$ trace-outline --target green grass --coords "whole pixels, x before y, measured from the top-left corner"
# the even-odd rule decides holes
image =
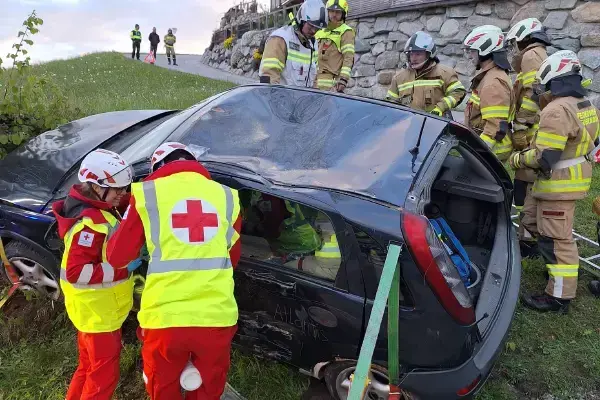
[[[577,297],[569,315],[540,314],[525,309],[519,304],[507,345],[478,399],[484,400],[541,398],[550,393],[555,399],[592,398],[589,393],[600,391],[600,301],[593,298],[586,289],[590,276],[582,273]],[[183,108],[233,86],[228,83],[215,81],[184,73],[174,72],[129,60],[119,53],[102,53],[65,61],[52,62],[35,68],[35,72],[48,74],[65,89],[78,116],[122,109]],[[75,332],[64,312],[62,304],[56,303],[53,307],[46,302],[33,299],[30,303],[16,301],[19,311],[10,310],[10,318],[0,317],[0,400],[19,399],[61,400],[77,363]],[[294,370],[276,362],[261,360],[234,350],[229,378],[230,383],[248,399],[299,399],[309,383],[309,379]],[[141,370],[140,346],[134,336],[135,320],[131,317],[124,326],[125,344],[121,359],[121,379],[116,395],[116,399],[145,399]],[[598,167],[595,171],[594,185],[588,198],[579,202],[577,207],[576,230],[589,236],[594,236],[596,220],[591,211],[591,200],[600,193]],[[544,285],[542,261],[524,263],[522,290],[542,289]],[[580,245],[582,255],[593,251],[586,246]]]

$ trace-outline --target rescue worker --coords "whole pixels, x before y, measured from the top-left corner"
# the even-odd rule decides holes
[[[176,62],[176,55],[174,47],[174,45],[176,42],[176,36],[173,34],[172,29],[169,29],[167,35],[165,35],[164,40],[168,62],[169,65],[171,65],[171,54],[173,58],[173,65],[175,66],[179,65]]]
[[[465,47],[465,56],[467,60],[467,66],[473,76],[471,84],[471,95],[467,103],[464,124],[473,129],[501,161],[507,161],[512,151],[512,144],[509,123],[511,122],[510,115],[512,100],[512,83],[507,72],[511,69],[504,46],[504,35],[501,29],[492,25],[486,25],[475,28],[467,35],[463,43]]]
[[[535,18],[528,18],[515,24],[508,33],[506,38],[509,56],[513,68],[518,74],[513,86],[513,112],[514,116],[512,140],[514,150],[519,151],[526,149],[529,145],[539,125],[539,106],[532,100],[535,77],[540,66],[547,57],[546,46],[552,45],[541,22]],[[530,195],[531,189],[536,176],[532,169],[520,169],[515,172],[514,185],[514,205],[521,219],[521,213],[525,204],[532,206],[533,202],[526,203],[526,197]],[[519,237],[522,258],[539,256],[535,240],[529,232],[524,229],[523,224],[519,224]]]
[[[179,378],[189,359],[200,372],[203,384],[196,391],[187,393],[187,398],[217,400],[223,393],[230,364],[231,341],[237,329],[238,310],[234,292],[233,269],[237,265],[241,251],[239,238],[241,229],[240,204],[237,191],[213,181],[209,173],[195,158],[190,149],[181,143],[167,142],[158,147],[152,155],[150,175],[141,182],[132,184],[130,204],[122,223],[107,244],[107,258],[113,265],[120,267],[128,264],[146,243],[150,257],[144,290],[138,315],[143,343],[142,352],[146,389],[152,400],[181,398]]]
[[[328,25],[326,8],[321,0],[306,0],[300,7],[295,17],[290,13],[290,24],[274,31],[267,40],[259,69],[260,83],[282,84],[294,86],[313,87],[317,72],[316,61],[318,57],[315,47],[315,35],[319,29],[324,29]]]
[[[453,69],[440,63],[437,57],[437,48],[432,37],[427,33],[420,31],[412,35],[406,43],[404,49],[407,59],[406,68],[402,69],[393,79],[387,93],[386,99],[408,107],[429,112],[438,116],[447,115],[465,98],[466,91],[457,74]]]
[[[160,42],[160,38],[159,36],[156,32],[156,28],[154,27],[148,38],[150,42],[150,52],[153,53],[155,59],[156,59],[157,53],[157,49],[158,45]]]
[[[530,149],[513,154],[510,159],[511,166],[516,169],[529,168],[536,170],[537,178],[533,185],[531,199],[536,206],[524,211],[522,222],[527,230],[537,237],[538,247],[545,262],[549,277],[545,292],[541,294],[523,294],[522,300],[526,306],[539,311],[568,312],[569,304],[576,294],[579,263],[578,250],[572,232],[576,200],[585,198],[590,188],[592,175],[592,165],[589,154],[597,152],[598,137],[600,133],[599,112],[586,97],[587,92],[582,85],[581,65],[575,53],[567,50],[557,52],[546,59],[539,68],[536,77],[537,82],[533,100],[537,102],[541,110],[539,128],[532,141]]]
[[[119,224],[121,213],[128,204],[129,196],[127,189],[132,179],[131,167],[119,154],[98,148],[84,158],[78,171],[79,184],[72,187],[66,199],[55,203],[52,208],[57,221],[59,235],[66,243],[60,270],[60,285],[64,295],[67,314],[78,332],[77,339],[79,355],[79,364],[73,376],[66,396],[66,400],[93,399],[111,399],[119,380],[119,362],[121,347],[121,327],[132,307],[133,283],[129,276],[128,267],[133,270],[142,262],[134,256],[131,263],[115,268],[108,263],[105,254],[107,240]]]
[[[140,25],[136,24],[135,29],[130,32],[130,37],[132,41],[132,58],[133,60],[135,56],[139,61],[140,59],[140,51],[142,36],[140,31],[139,30],[139,26]]]
[[[349,8],[347,0],[328,0],[326,5],[329,19],[329,24],[326,29],[319,30],[315,36],[318,42],[318,63],[316,84],[315,87],[324,90],[331,90],[339,92],[344,92],[350,78],[350,74],[354,63],[355,47],[355,34],[353,29],[345,23]]]

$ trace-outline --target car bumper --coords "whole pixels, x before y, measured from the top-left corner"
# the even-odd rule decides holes
[[[453,369],[434,371],[416,371],[408,373],[402,381],[401,387],[415,395],[420,399],[468,399],[473,397],[482,387],[487,379],[496,360],[504,347],[513,319],[519,295],[521,276],[520,254],[517,241],[512,239],[512,254],[514,255],[507,290],[495,320],[481,343],[476,346],[474,353],[465,363]],[[462,389],[472,386],[468,392],[463,394],[457,394]]]

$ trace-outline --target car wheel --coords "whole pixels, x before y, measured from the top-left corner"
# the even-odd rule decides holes
[[[350,377],[354,372],[356,368],[356,361],[342,361],[333,363],[326,368],[324,372],[324,379],[327,387],[330,393],[335,400],[345,400],[348,398],[350,386]],[[372,368],[368,376],[371,383],[367,390],[365,399],[374,400],[387,400],[389,396],[389,382],[387,376],[382,372]]]
[[[59,271],[55,260],[40,254],[31,246],[22,242],[13,240],[5,246],[6,256],[13,266],[22,283],[37,291],[43,295],[53,300],[58,300],[61,293],[58,277],[59,277]],[[10,282],[4,268],[2,268],[2,274]]]

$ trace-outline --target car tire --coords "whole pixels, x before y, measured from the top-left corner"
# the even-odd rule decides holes
[[[324,372],[323,378],[330,394],[336,400],[346,400],[348,395],[347,388],[350,375],[354,373],[357,364],[356,361],[348,361],[335,362],[327,366]],[[388,399],[389,393],[389,387],[386,392],[382,387],[388,384],[388,378],[383,372],[375,369],[371,369],[371,373],[380,385],[378,385],[370,389],[366,397],[368,399]]]
[[[13,265],[22,281],[43,295],[53,300],[59,300],[61,296],[59,280],[59,267],[54,259],[40,253],[30,245],[16,240],[11,240],[5,247],[6,256]],[[8,282],[10,282],[6,270],[2,268],[2,277]]]

